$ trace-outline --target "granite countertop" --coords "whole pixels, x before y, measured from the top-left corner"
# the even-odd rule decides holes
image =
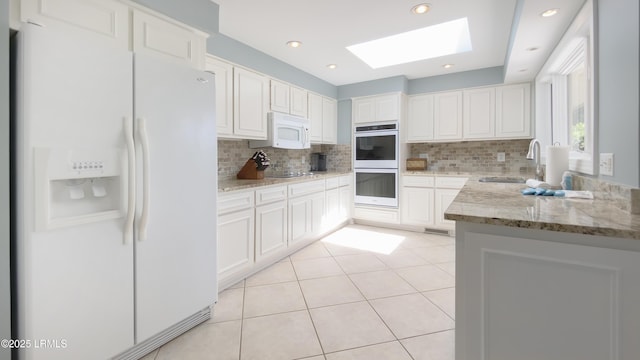
[[[258,180],[251,180],[231,178],[227,179],[220,179],[218,182],[218,192],[227,192],[258,187],[276,185],[286,185],[303,182],[324,179],[348,174],[352,172],[319,172],[309,175],[287,178],[274,178],[266,176],[264,179]]]
[[[445,213],[445,219],[465,222],[554,231],[625,238],[640,239],[640,215],[635,215],[623,210],[613,202],[600,196],[599,192],[594,192],[594,200],[559,198],[561,197],[527,196],[523,195],[519,192],[527,186],[524,184],[481,183],[478,176],[473,176],[468,181]]]

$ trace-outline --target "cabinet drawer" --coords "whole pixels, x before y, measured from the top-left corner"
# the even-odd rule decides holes
[[[422,176],[406,175],[402,177],[402,186],[419,187],[434,187],[434,176]]]
[[[259,205],[276,201],[286,199],[287,195],[287,186],[278,186],[276,187],[272,187],[262,188],[255,191],[255,201],[256,205]]]
[[[399,212],[395,209],[377,209],[371,208],[355,207],[353,217],[357,219],[373,221],[377,221],[387,223],[399,223]]]
[[[325,180],[317,180],[301,183],[289,185],[288,189],[289,193],[289,197],[296,197],[308,194],[317,192],[321,192],[325,190]]]
[[[339,187],[352,185],[353,180],[352,179],[352,175],[350,174],[348,175],[344,175],[339,177]]]
[[[332,189],[336,188],[340,186],[340,179],[337,177],[332,177],[334,178],[330,178],[326,179],[326,189]]]
[[[217,203],[218,207],[218,214],[221,214],[243,209],[253,207],[255,203],[254,195],[254,191],[242,191],[238,192],[232,192],[219,194]]]
[[[461,189],[464,185],[468,179],[469,178],[455,177],[437,177],[435,180],[435,184],[436,188],[442,188]]]

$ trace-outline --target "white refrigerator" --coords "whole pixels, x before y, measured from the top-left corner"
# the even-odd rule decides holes
[[[94,34],[77,30],[69,31],[24,24],[14,43],[15,65],[14,157],[15,217],[14,257],[17,333],[13,336],[26,342],[18,352],[20,359],[78,359],[137,358],[210,317],[209,307],[217,300],[216,251],[217,142],[215,128],[214,79],[212,74],[113,47]]]

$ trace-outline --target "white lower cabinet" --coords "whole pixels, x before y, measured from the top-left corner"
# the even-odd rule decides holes
[[[324,192],[318,192],[289,200],[289,246],[313,239],[323,232],[323,222],[325,202],[325,196]]]
[[[258,187],[253,190],[242,190],[220,193],[218,200],[218,274],[220,291],[290,254],[338,227],[350,219],[352,198],[351,186],[351,174],[324,180],[314,180],[288,185],[278,185]],[[324,204],[331,204],[329,208]]]
[[[326,198],[325,207],[325,216],[323,220],[323,232],[330,231],[351,218],[351,209],[353,201],[351,186],[352,177],[349,175],[338,178],[334,178],[335,181],[331,182],[327,180]]]
[[[444,219],[444,213],[456,197],[460,190],[456,189],[436,189],[435,192],[435,226],[440,228],[444,228],[453,229],[455,226],[455,221],[448,220]]]
[[[289,235],[288,239],[290,245],[304,240],[309,234],[309,224],[311,220],[311,216],[307,198],[305,197],[294,199],[290,199],[288,202],[288,211]]]
[[[339,188],[340,198],[340,204],[339,209],[340,219],[339,223],[351,219],[352,215],[353,198],[353,194],[351,185],[347,186],[343,186]]]
[[[256,207],[255,212],[255,239],[256,245],[255,252],[256,262],[257,262],[271,255],[283,250],[287,247],[287,217],[288,209],[286,200],[282,200],[277,202]]]
[[[242,273],[250,270],[254,263],[254,226],[255,220],[253,207],[218,216],[218,273],[220,282],[238,273]]]
[[[400,204],[401,212],[401,223],[407,225],[422,226],[445,230],[453,230],[455,226],[455,221],[444,220],[444,213],[466,182],[467,178],[459,177],[439,176],[403,175]]]
[[[430,226],[434,224],[434,192],[433,188],[409,187],[404,187],[401,202],[402,222],[409,225]]]

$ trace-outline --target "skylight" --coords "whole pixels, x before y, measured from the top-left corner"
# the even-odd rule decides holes
[[[472,50],[467,17],[455,20],[370,41],[350,46],[346,48],[367,64],[374,69],[454,54],[466,52]]]

